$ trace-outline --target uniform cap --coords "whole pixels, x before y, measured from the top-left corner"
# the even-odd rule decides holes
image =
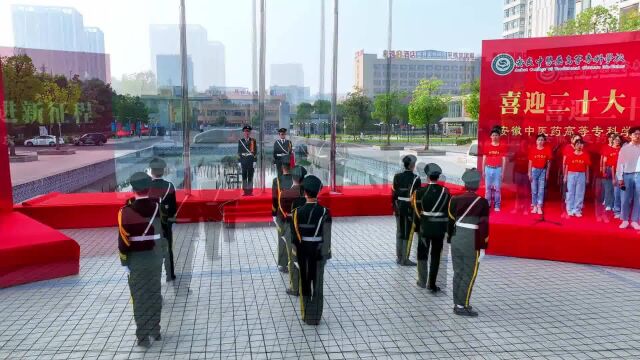
[[[417,160],[416,156],[412,155],[407,155],[402,158],[402,161],[405,167],[409,167],[411,165],[415,164]]]
[[[298,181],[304,179],[307,173],[307,170],[302,166],[297,165],[291,169],[291,173],[292,177]]]
[[[166,163],[163,159],[156,157],[152,159],[149,166],[152,169],[165,169],[167,165]]]
[[[310,192],[313,193],[319,193],[322,187],[322,183],[320,179],[317,177],[313,175],[309,175],[304,178],[302,185],[305,190]]]
[[[247,130],[251,131],[252,129],[252,127],[248,125],[245,125],[242,129],[243,131]]]
[[[285,128],[280,128],[279,130],[278,128],[278,133],[286,133],[287,131],[287,129]]]
[[[442,174],[442,170],[440,166],[434,163],[430,163],[425,166],[424,171],[427,176],[436,175],[440,176],[438,175]]]
[[[143,172],[137,172],[132,174],[129,180],[133,191],[137,192],[142,191],[149,190],[151,186],[152,181],[151,177],[147,174]]]
[[[473,188],[478,188],[481,180],[481,176],[479,171],[474,168],[466,170],[463,174],[461,179],[464,183],[466,187]]]

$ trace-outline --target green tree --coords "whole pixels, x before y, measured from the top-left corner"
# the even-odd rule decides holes
[[[388,94],[382,94],[375,96],[373,104],[374,110],[371,114],[371,117],[378,120],[386,126],[387,145],[390,145],[391,129],[391,124],[404,117],[407,111],[407,106],[402,101],[407,95],[405,92],[393,91]]]
[[[142,123],[147,123],[149,119],[149,108],[142,102],[141,98],[128,95],[115,95],[113,100],[114,114],[117,120],[123,124],[139,121]]]
[[[112,85],[116,92],[120,94],[126,94],[135,96],[156,94],[157,91],[156,86],[156,79],[155,74],[151,71],[147,71],[145,72],[140,72],[122,75],[121,79],[119,80],[112,78]]]
[[[110,84],[106,84],[102,80],[96,79],[92,79],[83,82],[80,100],[81,103],[90,104],[90,109],[85,109],[89,111],[89,118],[95,121],[96,123],[107,124],[111,123],[113,116],[113,104],[112,102],[114,94]]]
[[[38,95],[42,90],[42,82],[38,79],[37,70],[33,64],[31,58],[26,55],[18,55],[14,56],[0,58],[0,63],[2,63],[2,69],[4,81],[4,88],[5,100],[13,104],[15,118],[10,120],[22,121],[24,123],[39,119],[31,119],[31,116],[25,116],[25,109],[27,109],[29,104],[34,103]],[[12,115],[9,111],[7,115]]]
[[[72,118],[76,112],[76,108],[81,96],[81,82],[76,74],[70,81],[66,77],[59,75],[53,76],[43,73],[38,76],[42,82],[43,90],[36,96],[36,100],[43,104],[43,115],[48,121],[50,129],[56,122],[58,126],[58,135],[56,143],[56,149],[59,149],[59,143],[58,139],[62,139],[62,124],[67,116]]]
[[[216,118],[215,125],[219,126],[224,127],[226,123],[226,116],[222,115],[221,115]]]
[[[311,104],[307,102],[302,102],[297,106],[295,120],[297,124],[300,128],[302,128],[301,124],[309,120],[310,119],[314,109],[312,104]]]
[[[479,116],[480,98],[480,83],[478,79],[473,81],[462,85],[462,89],[465,94],[463,98],[463,105],[465,110],[473,120],[478,120]]]
[[[616,14],[618,10],[614,7],[609,9],[603,6],[597,6],[584,10],[574,18],[557,27],[552,27],[549,33],[550,36],[569,35],[591,34],[615,32],[620,31],[619,20]]]
[[[352,131],[355,140],[355,138],[358,133],[362,131],[365,127],[371,123],[371,113],[373,109],[373,105],[372,100],[365,95],[362,89],[354,87],[353,91],[348,93],[346,99],[341,103],[343,104],[344,118],[348,129]]]
[[[331,102],[327,100],[319,100],[321,99],[314,101],[313,108],[316,114],[330,114],[331,110]]]
[[[620,18],[620,22],[619,31],[635,31],[640,30],[640,11],[629,11],[621,14]]]
[[[448,112],[448,104],[450,100],[449,96],[438,94],[439,90],[443,83],[441,80],[431,79],[423,79],[414,90],[411,101],[408,107],[409,123],[415,126],[424,126],[426,139],[425,150],[429,150],[430,140],[430,125],[440,120]]]

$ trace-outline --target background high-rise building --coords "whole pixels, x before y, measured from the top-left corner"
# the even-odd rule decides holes
[[[181,66],[181,59],[180,55],[157,55],[156,59],[157,73],[157,88],[168,87],[178,87],[182,85]],[[194,79],[194,65],[190,56],[189,55],[187,62],[187,68],[189,89],[193,89]]]
[[[76,9],[67,7],[12,5],[12,22],[15,47],[24,48],[81,52],[104,53],[104,36],[101,30],[95,27],[84,28],[83,17]]]
[[[528,0],[504,0],[503,15],[503,38],[522,38],[527,36],[527,29],[526,25],[531,16],[529,9]]]
[[[579,13],[589,8],[600,6],[604,6],[610,8],[616,6],[620,12],[620,14],[624,14],[630,11],[638,11],[640,7],[640,0],[576,0],[576,13]]]
[[[225,86],[225,62],[224,45],[219,42],[209,42],[207,31],[202,25],[187,25],[187,54],[191,57],[193,64],[194,85],[199,91],[203,91],[212,86]],[[150,45],[151,67],[155,72],[157,68],[156,61],[158,55],[176,55],[180,53],[180,43],[179,26],[174,24],[168,25],[150,25]],[[156,74],[159,80],[159,74]]]
[[[105,53],[104,42],[104,34],[99,28],[95,27],[85,27],[85,31],[86,41],[85,47],[87,52],[96,53]]]
[[[302,64],[294,63],[288,63],[284,64],[272,64],[270,68],[270,86],[293,86],[304,87],[304,72]]]
[[[411,93],[415,88],[421,79],[430,79],[435,78],[443,81],[440,92],[446,94],[460,94],[462,85],[480,78],[480,59],[472,53],[448,52],[433,50],[425,50],[423,51],[394,51],[394,56],[391,67],[391,89]],[[380,58],[375,54],[366,54],[362,50],[355,53],[355,85],[364,91],[367,96],[372,97],[376,95],[386,93],[387,77],[387,64],[386,53]]]
[[[531,15],[528,25],[527,37],[542,37],[547,36],[552,29],[563,24],[568,20],[575,18],[575,0],[535,0],[529,2],[529,8],[527,9]]]

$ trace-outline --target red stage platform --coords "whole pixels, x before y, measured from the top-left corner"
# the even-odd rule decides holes
[[[0,243],[0,288],[37,281],[78,274],[79,268],[80,247],[76,242],[65,235],[18,212],[0,213],[0,228],[2,232],[2,239]]]
[[[597,222],[592,208],[586,207],[583,218],[561,219],[560,214],[561,205],[558,201],[545,205],[547,220],[561,222],[560,226],[549,223],[534,224],[539,215],[511,214],[512,194],[505,192],[503,212],[491,214],[490,245],[487,254],[635,268],[640,268],[640,262],[636,255],[640,250],[640,239],[638,231],[617,229],[619,221],[612,218],[610,223]],[[14,209],[54,228],[84,228],[116,226],[116,212],[131,194],[100,193],[96,194],[52,194],[26,202]],[[178,201],[183,203],[178,216],[179,222],[222,221],[229,224],[259,222],[271,222],[271,191],[244,198],[238,190],[198,190],[185,199],[183,192],[178,192]],[[340,188],[341,193],[330,193],[326,187],[320,196],[320,202],[329,207],[334,217],[349,216],[372,216],[391,215],[390,196],[390,185],[374,186],[352,186]],[[450,185],[451,191],[454,195],[463,189],[458,186]]]

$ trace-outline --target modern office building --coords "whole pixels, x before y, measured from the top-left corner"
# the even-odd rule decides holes
[[[453,95],[460,94],[462,85],[479,78],[480,74],[480,59],[472,53],[464,52],[449,52],[433,50],[415,51],[393,51],[388,55],[386,50],[381,58],[374,54],[365,54],[363,49],[355,53],[355,86],[364,90],[365,94],[370,97],[386,92],[387,78],[387,55],[392,57],[390,89],[411,93],[415,88],[421,79],[428,79],[435,78],[444,81],[440,92]]]
[[[181,61],[180,55],[157,55],[156,60],[157,88],[181,86],[182,82]],[[194,79],[194,66],[191,57],[188,57],[188,64],[187,68],[189,89],[193,89]]]
[[[304,87],[304,72],[302,64],[294,63],[286,63],[284,64],[272,64],[270,68],[270,86],[293,86]]]
[[[12,22],[15,47],[36,49],[99,53],[104,53],[104,36],[100,28],[90,27],[84,28],[83,17],[76,9],[68,7],[19,5],[12,5]]]
[[[187,25],[187,53],[191,57],[193,64],[194,85],[198,90],[203,91],[212,86],[225,86],[225,54],[224,45],[219,42],[208,41],[208,32],[202,25]],[[180,41],[179,26],[175,24],[168,24],[164,25],[150,25],[150,45],[151,69],[157,69],[156,60],[158,55],[175,55],[180,54]]]
[[[575,18],[576,0],[535,0],[529,2],[529,8],[527,9],[529,16],[527,22],[527,37],[542,37],[547,36],[552,29],[562,25],[568,20]]]
[[[589,8],[600,6],[604,6],[608,8],[612,8],[615,6],[619,11],[621,15],[631,11],[638,11],[640,8],[640,0],[576,0],[576,13],[579,13]]]
[[[527,37],[527,24],[530,20],[531,16],[529,9],[528,0],[504,0],[503,13],[503,30],[502,34],[503,38],[520,38]]]

